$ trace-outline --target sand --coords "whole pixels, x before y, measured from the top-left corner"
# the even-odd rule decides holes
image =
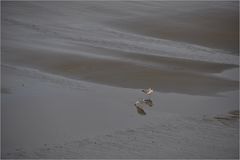
[[[197,1],[193,2],[189,2],[184,4],[180,2],[154,2],[157,3],[161,3],[161,6],[156,5],[156,8],[150,11],[150,6],[147,14],[136,18],[123,19],[120,21],[111,21],[110,23],[114,24],[117,27],[124,30],[148,36],[186,42],[206,46],[212,48],[217,48],[226,49],[230,51],[234,54],[239,54],[239,48],[238,50],[239,42],[238,37],[239,27],[238,25],[239,21],[238,14],[239,14],[237,1],[228,3],[223,1],[218,3],[212,2]],[[170,7],[170,9],[164,9],[164,7]],[[223,7],[217,7],[220,6],[225,6]]]
[[[228,113],[238,113],[239,107],[239,69],[238,34],[238,13],[237,2],[109,2],[32,2],[28,2],[1,2],[1,112],[1,158],[40,158],[77,158],[112,158],[147,158],[216,158],[239,159],[239,116]],[[152,94],[153,106],[144,108],[146,115],[140,115],[134,105],[136,101],[146,97],[140,90],[151,87],[156,91]]]
[[[226,91],[237,90],[239,85],[238,81],[219,77],[212,75],[214,73],[216,74],[228,69],[237,68],[237,65],[231,64],[225,64],[186,60],[182,60],[171,58],[167,58],[147,56],[142,57],[138,55],[128,54],[131,56],[127,56],[119,59],[100,57],[90,57],[72,54],[71,56],[64,52],[59,51],[57,52],[52,52],[51,50],[31,49],[26,49],[22,50],[21,48],[15,49],[14,48],[8,49],[2,48],[5,52],[2,59],[10,64],[17,64],[23,66],[36,68],[47,72],[66,76],[70,78],[89,81],[98,83],[127,88],[146,88],[150,86],[158,91],[172,93],[180,93],[202,95],[209,95],[216,96]],[[141,59],[145,59],[143,63],[139,62]],[[235,70],[234,74],[238,74],[238,70]],[[21,56],[17,56],[20,52]]]
[[[121,158],[233,158],[238,158],[238,119],[224,123],[215,116],[225,114],[230,110],[236,110],[237,106],[226,106],[232,103],[231,94],[226,94],[224,98],[213,98],[190,96],[186,96],[179,94],[159,94],[157,93],[153,96],[154,106],[145,110],[147,115],[143,116],[138,114],[134,106],[135,100],[139,99],[144,96],[139,89],[130,89],[113,87],[69,79],[64,77],[43,73],[39,71],[26,68],[22,68],[11,66],[2,66],[2,86],[11,90],[11,93],[2,93],[2,138],[2,157],[7,158]],[[197,101],[197,105],[193,104]]]

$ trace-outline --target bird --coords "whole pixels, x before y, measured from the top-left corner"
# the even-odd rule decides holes
[[[152,88],[147,88],[149,89],[144,89],[141,91],[148,95],[150,95],[154,92]]]
[[[143,104],[143,101],[141,100],[137,100],[139,101],[136,101],[134,105],[140,107],[141,106],[142,108],[141,104]]]
[[[143,102],[142,100],[139,100],[135,102],[134,106],[136,107],[137,111],[140,115],[146,115],[146,113],[143,109],[143,104],[142,106]]]
[[[147,88],[149,89],[143,89],[142,92],[149,96],[154,92],[152,88]]]
[[[153,105],[153,101],[150,99],[142,99],[142,101],[150,107],[154,106]]]
[[[141,115],[146,115],[146,112],[140,107],[135,105],[137,109],[137,112]]]
[[[141,99],[135,102],[135,106],[137,106],[143,108],[145,103],[147,105],[149,105],[147,106],[152,107],[153,106],[153,102],[150,98],[148,99]]]

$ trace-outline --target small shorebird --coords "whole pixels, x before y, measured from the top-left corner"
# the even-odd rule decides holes
[[[135,104],[134,104],[136,108],[138,113],[141,115],[146,115],[146,113],[143,109],[143,105],[142,107],[143,102],[141,101],[136,101]]]
[[[150,107],[154,106],[153,105],[153,101],[150,99],[143,99],[142,101]]]
[[[147,88],[149,89],[143,89],[142,92],[149,96],[154,92],[152,88]]]
[[[153,101],[149,98],[150,99],[142,99],[135,102],[135,106],[138,106],[142,108],[145,107],[143,105],[145,104],[149,106],[150,107],[154,106],[153,105]]]
[[[136,101],[134,105],[140,107],[141,105],[142,103],[143,105],[143,101],[141,100],[137,100],[139,101]]]

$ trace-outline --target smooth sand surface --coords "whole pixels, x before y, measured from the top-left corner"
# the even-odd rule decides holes
[[[186,1],[176,2],[157,1],[147,2],[135,2],[131,1],[105,2],[83,1],[79,2],[45,2],[26,1],[24,2],[1,2],[1,137],[1,144],[2,158],[53,158],[57,159],[66,158],[137,158],[235,158],[239,158],[239,116],[229,115],[229,111],[239,111],[239,63],[238,40],[238,2],[190,2]],[[144,107],[145,115],[140,115],[134,105],[136,101],[146,97],[140,90],[151,86],[155,91],[152,97],[154,107]]]
[[[238,108],[231,97],[239,97],[237,92],[225,94],[224,98],[220,97],[211,97],[194,96],[178,94],[171,94],[155,93],[153,97],[154,107],[144,109],[147,115],[139,115],[134,105],[135,101],[145,96],[140,90],[120,88],[73,80],[58,76],[44,73],[32,69],[10,66],[2,66],[2,87],[12,91],[9,93],[2,92],[2,158],[118,158],[179,158],[179,156],[183,158],[236,158],[238,154],[238,119],[232,122],[230,121],[223,122],[213,117],[225,114]]]

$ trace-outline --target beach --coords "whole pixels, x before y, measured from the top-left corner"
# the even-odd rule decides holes
[[[217,158],[235,159],[239,158],[239,115],[233,115],[234,111],[239,111],[239,89],[238,2],[184,2],[170,2],[162,1],[143,2],[107,2],[83,1],[81,2],[1,2],[2,23],[1,32],[1,158],[48,158],[71,158],[75,159],[100,158],[148,159],[161,158]],[[155,90],[151,97],[154,105],[146,108],[146,115],[139,115],[134,104],[138,100],[148,97],[141,90],[150,87]]]

